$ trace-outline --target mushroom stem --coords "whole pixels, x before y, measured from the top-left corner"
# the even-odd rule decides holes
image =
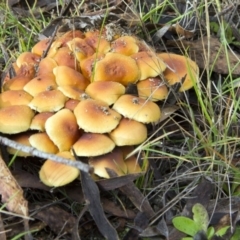
[[[40,157],[40,158],[49,159],[56,162],[64,164],[70,166],[78,168],[78,169],[87,173],[89,173],[93,172],[93,168],[86,164],[79,161],[72,161],[65,158],[63,158],[53,154],[49,154],[38,150],[32,147],[27,146],[22,144],[20,144],[7,138],[0,136],[0,144],[19,150],[23,151],[24,152],[29,153],[33,156]]]

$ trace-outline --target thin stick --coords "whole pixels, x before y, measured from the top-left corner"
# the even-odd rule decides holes
[[[2,144],[9,147],[28,153],[32,154],[31,155],[45,159],[49,159],[56,162],[70,166],[78,168],[78,169],[87,173],[89,173],[93,171],[93,168],[86,164],[79,161],[75,161],[69,160],[65,158],[52,154],[46,153],[38,150],[32,147],[27,146],[22,144],[20,144],[7,138],[0,136],[0,144]]]

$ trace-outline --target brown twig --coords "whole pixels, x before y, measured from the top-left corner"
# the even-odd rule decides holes
[[[20,144],[5,137],[0,136],[0,144],[19,150],[24,152],[29,153],[34,156],[39,157],[45,159],[49,159],[56,162],[70,166],[78,168],[78,169],[87,173],[89,173],[93,171],[92,167],[91,167],[87,164],[83,163],[79,161],[75,161],[69,160],[65,158],[60,157],[56,155],[43,152],[36,149],[32,147],[27,146],[22,144]]]

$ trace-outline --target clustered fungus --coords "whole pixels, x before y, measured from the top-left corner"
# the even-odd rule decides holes
[[[157,53],[143,41],[134,36],[120,35],[109,37],[104,29],[84,32],[77,30],[70,31],[55,39],[52,43],[48,52],[46,53],[50,40],[46,39],[39,42],[32,48],[32,52],[26,52],[21,54],[13,65],[17,75],[11,79],[5,78],[0,96],[0,132],[10,135],[9,138],[42,151],[59,155],[74,161],[73,149],[77,156],[89,159],[89,164],[94,167],[94,174],[100,177],[109,178],[107,168],[112,169],[119,176],[131,173],[137,173],[145,170],[138,165],[138,160],[134,155],[126,159],[127,154],[136,146],[144,142],[148,136],[146,124],[157,122],[161,116],[160,108],[156,102],[167,98],[170,85],[180,81],[185,78],[179,91],[185,91],[194,85],[198,80],[198,67],[192,60],[186,57],[169,53]],[[40,170],[40,179],[45,185],[57,187],[67,184],[77,178],[80,170],[47,159]],[[138,96],[126,93],[126,87],[130,84],[137,84]],[[14,149],[8,148],[9,153],[15,154]],[[21,156],[29,156],[21,152],[16,152]]]

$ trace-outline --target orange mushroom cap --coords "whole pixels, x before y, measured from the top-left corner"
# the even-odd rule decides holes
[[[93,70],[95,67],[96,62],[103,58],[105,55],[100,53],[98,54],[97,55],[96,53],[91,56],[82,60],[81,62],[80,60],[80,65],[81,71],[84,77],[90,80],[90,78],[91,80],[93,76],[92,74]]]
[[[68,151],[77,140],[80,136],[80,131],[79,131],[76,119],[73,113],[68,109],[62,109],[52,116],[47,119],[45,124],[45,128],[47,133],[49,137],[53,142],[59,149],[61,151]]]
[[[66,86],[62,86],[58,87],[58,91],[59,90],[67,97],[71,99],[78,100],[86,99],[90,97],[82,90],[80,90],[72,86],[64,85]]]
[[[5,83],[4,81],[3,87],[3,91],[12,90],[23,90],[24,86],[31,80],[31,77],[27,76],[20,76],[22,75],[11,78],[13,79],[7,80]]]
[[[94,169],[94,174],[98,175],[100,177],[106,178],[110,178],[109,174],[107,173],[106,168],[108,168],[112,170],[119,176],[120,176],[124,175],[127,171],[127,167],[123,159],[123,155],[120,149],[119,148],[115,148],[113,151],[107,154],[95,157],[93,157],[89,159],[89,163]]]
[[[2,108],[13,105],[28,105],[31,100],[32,100],[32,96],[26,92],[22,90],[8,90],[10,91],[6,91],[0,94],[0,108]]]
[[[58,66],[66,66],[76,70],[78,69],[78,65],[77,60],[75,56],[71,50],[67,47],[64,47],[57,49],[56,54],[52,57],[56,62]]]
[[[141,98],[148,99],[152,101],[157,101],[162,100],[167,98],[168,94],[168,89],[165,83],[161,78],[157,77],[153,78],[149,78],[138,82],[137,85],[138,93]]]
[[[122,118],[119,124],[113,131],[109,133],[110,138],[114,141],[117,146],[137,145],[142,143],[143,142],[147,139],[147,128],[144,124],[137,121],[128,119],[126,118]]]
[[[77,119],[77,122],[80,128],[87,132],[100,133],[106,133],[111,131],[118,125],[121,118],[121,115],[115,111],[109,108],[108,105],[100,101],[91,99],[87,99],[80,102],[74,110],[74,113]]]
[[[51,140],[47,134],[48,133],[42,132],[44,133],[37,133],[33,134],[29,137],[29,141],[32,147],[33,147],[39,150],[44,152],[51,153],[53,154],[58,152],[58,148],[57,147]]]
[[[29,104],[30,107],[38,112],[55,112],[61,109],[64,105],[67,100],[67,98],[61,91],[57,90],[49,90],[51,91],[47,91],[41,92],[35,96]]]
[[[76,179],[79,175],[80,171],[76,168],[71,166],[69,166],[56,162],[47,159],[41,168],[39,174],[41,181],[46,185],[52,187],[58,187],[63,186],[71,182]],[[70,152],[66,151],[64,152],[60,152],[55,155],[60,156],[70,160],[75,161],[74,157],[72,156]]]
[[[156,76],[161,74],[166,68],[166,65],[161,58],[156,55],[156,53],[150,51],[147,51],[143,52],[139,52],[135,54],[134,53],[131,57],[136,60],[138,66],[141,74],[140,75],[140,80],[142,80],[146,79],[150,77],[156,77]]]
[[[67,85],[68,86],[72,86],[77,88],[81,90],[85,90],[85,89],[88,85],[91,82],[85,78],[81,73],[69,67],[65,66],[59,66],[53,69],[54,76],[55,75],[58,86],[63,86]]]
[[[150,123],[157,122],[160,118],[161,114],[160,109],[157,104],[151,101],[142,99],[138,97],[131,95],[125,94],[127,95],[122,95],[115,103],[112,108],[127,118],[144,123]]]
[[[40,62],[40,56],[36,54],[29,52],[25,52],[21,53],[18,57],[16,61],[17,66],[20,68],[21,66],[22,65],[26,63],[29,65],[35,66],[36,65]]]
[[[66,101],[65,104],[64,108],[68,109],[72,111],[74,111],[74,110],[80,101],[81,100],[72,99],[70,99]]]
[[[73,148],[74,150],[78,156],[88,157],[97,156],[108,153],[109,152],[113,150],[115,146],[114,142],[107,136],[103,134],[93,133],[85,133],[74,143]]]
[[[94,30],[96,31],[89,31],[85,33],[86,38],[85,39],[85,40],[89,46],[90,45],[96,52],[101,53],[106,53],[110,51],[111,47],[110,48],[110,44],[106,39],[106,38],[105,34],[100,32],[99,30]]]
[[[85,39],[78,38],[74,38],[74,39],[68,42],[67,44],[69,48],[74,54],[76,58],[79,62],[84,59],[94,54],[95,52],[93,48],[89,45],[88,44]]]
[[[33,134],[29,132],[24,132],[14,135],[10,136],[9,139],[18,143],[31,147],[29,140],[29,137]],[[26,157],[31,156],[31,153],[29,153],[14,149],[15,148],[7,147],[7,149],[8,153],[12,155],[16,155],[20,157]]]
[[[125,93],[125,87],[121,84],[117,82],[109,81],[100,81],[96,82],[91,82],[85,90],[88,95],[93,99],[102,101],[109,105],[110,105],[114,104],[119,97]]]
[[[56,66],[57,68],[57,64],[55,60],[49,57],[45,57],[47,58],[43,58],[40,62],[38,66],[37,72],[37,76],[53,74],[53,70]]]
[[[119,53],[124,55],[129,56],[138,52],[139,48],[136,41],[134,37],[130,36],[122,36],[111,43],[111,51],[114,52]]]
[[[53,90],[57,88],[57,86],[54,75],[52,74],[47,74],[43,75],[40,75],[34,78],[26,84],[23,88],[24,90],[30,94],[35,97],[36,96],[40,93],[46,91]]]
[[[45,131],[45,123],[48,118],[54,115],[54,113],[52,112],[43,112],[36,114],[33,118],[31,122],[30,129],[32,130]]]
[[[61,44],[61,46],[67,46],[66,44],[70,41],[75,38],[84,38],[85,36],[83,32],[79,30],[71,30],[65,33],[61,36],[57,38],[56,42],[62,43]]]
[[[28,106],[22,105],[13,105],[15,106],[10,106],[0,109],[0,132],[10,134],[14,134],[22,132],[28,130],[31,123],[31,121],[34,115],[34,113]]]
[[[157,55],[164,60],[163,61],[167,64],[168,68],[165,70],[164,75],[165,79],[167,80],[170,85],[180,82],[184,79],[184,83],[183,81],[181,88],[178,90],[181,92],[185,91],[193,87],[194,83],[198,82],[199,76],[199,69],[196,63],[189,58],[188,57],[175,54],[171,53],[161,53]]]
[[[47,38],[42,40],[41,40],[32,47],[32,53],[33,53],[39,56],[42,56],[45,51],[46,51],[51,40],[52,39]]]
[[[140,76],[140,72],[135,60],[128,56],[123,55],[118,53],[107,53],[105,57],[102,59],[96,62],[95,67],[92,74],[93,74],[93,81],[115,81],[120,83],[126,86],[130,83],[134,83],[138,81]]]

